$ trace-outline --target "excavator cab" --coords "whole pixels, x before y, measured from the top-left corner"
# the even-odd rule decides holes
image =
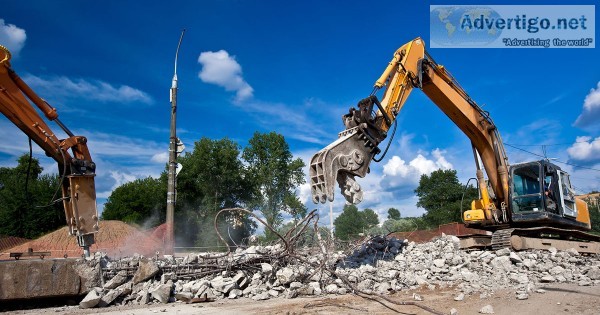
[[[589,225],[589,219],[579,218],[578,208],[586,205],[576,202],[575,193],[570,182],[570,176],[558,166],[545,160],[510,165],[511,185],[510,195],[512,216],[512,222],[523,226],[537,225],[541,222],[557,226],[582,229]]]

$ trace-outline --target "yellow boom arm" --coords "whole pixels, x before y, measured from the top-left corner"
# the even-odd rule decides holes
[[[311,160],[310,177],[312,194],[314,203],[330,201],[334,199],[333,186],[336,179],[347,202],[356,203],[362,201],[362,192],[354,176],[365,177],[370,163],[380,151],[377,146],[383,141],[413,88],[420,88],[463,132],[471,140],[477,169],[477,177],[482,199],[474,201],[472,208],[478,212],[477,219],[483,224],[498,224],[506,222],[506,210],[508,203],[508,161],[501,138],[490,116],[473,101],[444,67],[436,63],[427,53],[422,38],[417,38],[398,49],[381,76],[375,83],[375,88],[371,96],[359,102],[357,110],[353,108],[342,118],[346,127],[337,140],[316,154]],[[480,164],[480,158],[487,175],[490,186],[494,194],[492,198],[488,190],[488,183],[485,179]],[[378,90],[385,87],[383,98],[379,102],[374,95]]]

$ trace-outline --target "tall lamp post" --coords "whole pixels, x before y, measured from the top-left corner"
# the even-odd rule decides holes
[[[165,254],[172,255],[174,254],[174,212],[176,201],[176,179],[177,153],[176,119],[177,101],[177,63],[178,53],[185,30],[185,28],[181,34],[177,48],[175,58],[175,63],[174,74],[170,91],[171,112],[170,131],[168,176],[166,222],[166,239]]]

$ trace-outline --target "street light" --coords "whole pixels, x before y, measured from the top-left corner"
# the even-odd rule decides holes
[[[167,201],[166,218],[166,243],[165,254],[172,255],[174,254],[174,212],[176,200],[176,180],[177,158],[177,148],[178,140],[176,134],[176,121],[177,99],[177,62],[179,50],[185,30],[184,28],[181,34],[177,48],[175,58],[174,74],[170,91],[171,112],[170,131],[169,156]]]

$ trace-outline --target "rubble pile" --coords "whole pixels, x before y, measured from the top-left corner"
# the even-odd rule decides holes
[[[583,286],[600,284],[600,257],[596,255],[580,255],[576,250],[558,251],[552,248],[548,251],[535,250],[515,252],[507,248],[496,251],[463,251],[459,249],[459,240],[454,236],[444,236],[431,242],[420,244],[410,243],[404,252],[396,256],[393,262],[380,261],[376,267],[365,266],[355,269],[338,270],[338,273],[345,274],[352,281],[357,282],[359,288],[380,293],[416,288],[423,285],[433,287],[455,287],[458,292],[465,294],[481,293],[488,295],[499,289],[514,288],[517,297],[524,298],[543,283],[561,282],[577,283]]]
[[[572,249],[567,251],[544,251],[536,250],[517,252],[507,249],[495,251],[460,251],[457,237],[444,235],[436,240],[422,244],[408,243],[402,250],[404,242],[387,240],[386,250],[378,251],[360,250],[349,255],[339,252],[292,250],[280,244],[272,246],[252,246],[218,258],[211,258],[204,254],[179,257],[148,258],[137,256],[113,261],[103,254],[93,258],[100,261],[105,279],[102,286],[92,289],[80,304],[81,308],[121,304],[167,303],[176,301],[191,302],[209,301],[215,299],[234,299],[242,297],[263,300],[273,298],[292,298],[302,295],[343,294],[359,291],[363,293],[387,294],[402,290],[415,289],[421,286],[454,288],[457,294],[455,299],[464,299],[465,295],[479,294],[482,299],[500,289],[510,288],[515,290],[515,299],[527,299],[530,294],[543,291],[540,287],[545,283],[563,282],[576,283],[582,286],[600,285],[600,255],[581,255]],[[386,256],[387,260],[363,257],[369,251],[373,256]],[[378,238],[378,247],[383,244]],[[356,261],[349,257],[360,257]],[[391,248],[398,252],[393,254]]]
[[[355,250],[341,261],[337,266],[347,268],[355,268],[366,264],[375,265],[380,260],[390,260],[397,256],[407,244],[407,240],[400,240],[395,237],[387,237],[378,235],[371,238],[359,246],[359,248]]]

